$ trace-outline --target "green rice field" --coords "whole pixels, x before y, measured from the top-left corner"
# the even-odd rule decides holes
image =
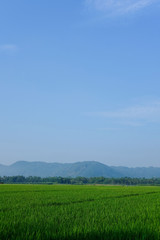
[[[160,239],[160,187],[155,187],[147,186],[143,187],[109,186],[90,186],[86,185],[82,186],[64,185],[5,185],[0,185],[0,240],[74,240],[89,240],[100,239],[105,240],[138,239],[149,240],[154,239],[156,240]]]

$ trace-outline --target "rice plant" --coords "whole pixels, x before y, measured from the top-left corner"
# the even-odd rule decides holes
[[[62,185],[0,185],[0,240],[69,240],[89,240],[100,239],[104,240],[141,239],[145,240],[160,239],[160,187],[136,187],[114,186],[84,186]]]

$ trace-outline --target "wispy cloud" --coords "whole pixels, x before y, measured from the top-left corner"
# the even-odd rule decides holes
[[[146,7],[153,4],[153,3],[158,2],[160,1],[158,0],[84,0],[86,1],[86,5],[89,7],[96,9],[96,10],[105,12],[109,14],[125,14],[130,12],[134,12]]]
[[[104,118],[117,120],[122,123],[126,125],[135,126],[140,126],[144,124],[142,123],[156,122],[160,122],[160,101],[156,101],[149,104],[144,105],[139,105],[127,107],[128,108],[117,109],[113,111],[108,111],[94,112],[90,112],[86,114],[89,116],[93,116],[104,117]]]
[[[17,46],[13,44],[2,44],[4,45],[0,45],[0,52],[10,53],[11,52],[15,52],[17,50]]]

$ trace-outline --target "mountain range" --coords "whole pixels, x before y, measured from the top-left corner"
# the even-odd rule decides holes
[[[59,176],[64,177],[75,177],[79,176],[86,177],[100,177],[102,176],[108,178],[133,177],[131,178],[147,178],[160,177],[160,168],[154,167],[135,167],[137,168],[120,167],[108,166],[99,162],[94,161],[90,161],[71,163],[56,163],[36,162],[19,161],[15,163],[8,166],[0,164],[0,176],[14,176],[21,175],[26,177],[30,176],[49,177]]]

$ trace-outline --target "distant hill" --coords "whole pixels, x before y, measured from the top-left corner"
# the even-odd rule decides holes
[[[147,178],[160,177],[160,168],[154,167],[138,167],[134,168],[122,167],[113,167],[111,168],[115,170],[116,171],[118,171],[121,176],[125,176],[133,178]]]
[[[151,167],[147,168],[143,167],[142,168],[138,167],[136,168],[120,167],[113,167],[94,161],[90,161],[71,163],[53,163],[37,162],[33,162],[19,161],[9,166],[1,165],[0,163],[0,176],[13,176],[22,175],[26,177],[30,176],[49,177],[57,176],[66,177],[75,177],[79,176],[86,177],[98,177],[102,176],[108,178],[131,177],[144,178],[160,177],[160,168]]]

